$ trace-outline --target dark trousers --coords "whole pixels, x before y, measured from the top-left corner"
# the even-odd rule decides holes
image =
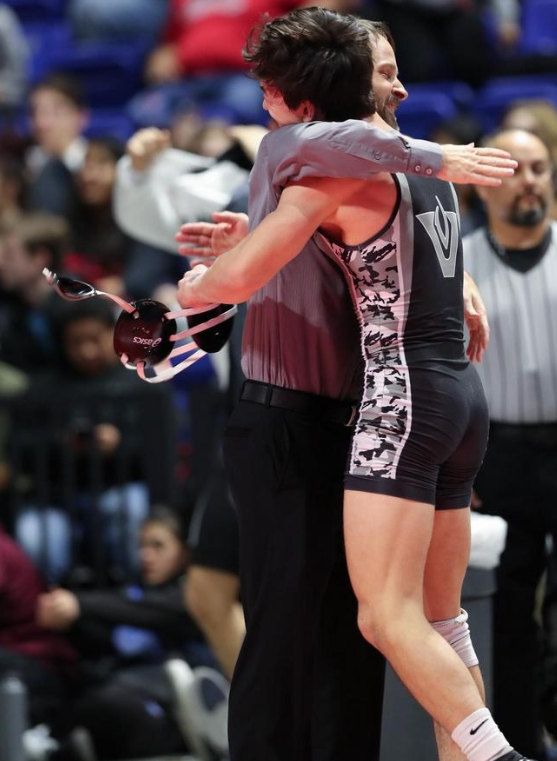
[[[541,633],[534,617],[537,587],[547,566],[546,536],[550,534],[557,545],[557,425],[519,426],[492,423],[489,444],[485,460],[476,482],[476,488],[485,512],[502,516],[508,521],[508,532],[506,544],[497,573],[497,590],[494,600],[494,717],[510,743],[528,757],[543,758],[540,697],[541,674]]]
[[[247,632],[234,675],[230,698],[229,729],[231,761],[374,761],[379,755],[384,659],[366,643],[357,628],[357,606],[347,573],[342,530],[343,476],[352,429],[330,423],[324,423],[303,414],[241,401],[233,414],[225,435],[225,462],[239,518],[240,536],[240,576]]]

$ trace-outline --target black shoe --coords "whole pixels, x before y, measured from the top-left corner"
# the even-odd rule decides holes
[[[535,761],[532,759],[528,759],[521,754],[517,750],[512,749],[512,750],[508,752],[502,756],[492,760],[494,761]]]

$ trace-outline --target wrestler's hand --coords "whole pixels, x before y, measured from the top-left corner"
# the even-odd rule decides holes
[[[197,222],[183,224],[176,236],[176,240],[181,244],[178,248],[180,254],[192,257],[192,265],[203,262],[206,266],[217,257],[232,248],[244,239],[248,232],[249,219],[246,214],[224,211],[212,213],[213,222]]]
[[[170,146],[170,132],[152,127],[139,130],[129,140],[126,146],[126,151],[130,158],[133,168],[139,172],[144,171],[150,166],[158,154]]]
[[[487,311],[478,288],[476,284],[469,274],[465,271],[463,287],[464,317],[469,333],[469,340],[466,352],[471,362],[481,362],[483,358],[483,354],[488,345],[490,330],[487,315]]]
[[[177,300],[181,308],[195,308],[207,305],[207,300],[201,299],[196,292],[195,283],[201,279],[208,269],[206,265],[202,264],[198,264],[186,273],[178,283]]]
[[[443,154],[443,166],[437,177],[443,180],[464,184],[468,183],[489,186],[499,186],[504,179],[512,176],[517,165],[516,161],[512,159],[507,151],[489,147],[476,147],[472,144],[467,145],[441,145]]]

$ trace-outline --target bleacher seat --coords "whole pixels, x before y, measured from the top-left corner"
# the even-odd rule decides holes
[[[441,123],[454,117],[458,112],[458,108],[454,101],[447,95],[437,92],[428,92],[418,93],[418,87],[415,92],[413,87],[410,99],[401,104],[397,112],[397,118],[403,132],[417,138],[427,138],[431,131]]]
[[[484,131],[491,131],[496,128],[505,111],[510,104],[517,100],[537,98],[547,100],[557,106],[557,74],[553,75],[538,75],[530,77],[517,77],[499,78],[491,80],[479,91],[473,105],[473,110]]]
[[[14,10],[23,23],[48,20],[46,19],[62,18],[66,10],[67,0],[3,0],[3,2]]]
[[[551,55],[557,53],[557,0],[524,0],[522,7],[522,17],[521,21],[522,31],[522,37],[520,43],[520,49],[521,53]]]
[[[135,93],[141,84],[142,64],[146,52],[145,45],[123,44],[112,44],[92,42],[82,43],[71,42],[67,45],[51,50],[43,63],[49,70],[62,71],[79,79],[82,85],[89,105],[93,107],[112,107],[122,105]]]
[[[25,23],[23,27],[30,49],[29,81],[33,83],[45,76],[52,68],[50,63],[52,51],[68,48],[72,43],[72,30],[70,24],[63,20],[44,20]]]
[[[148,48],[145,43],[126,43],[82,42],[76,41],[70,24],[64,19],[48,19],[24,23],[24,31],[29,43],[31,54],[29,73],[29,80],[31,85],[52,71],[63,72],[76,77],[81,82],[87,101],[91,107],[110,108],[122,105],[136,92],[141,83],[143,63]]]
[[[111,136],[120,140],[124,143],[129,139],[135,130],[135,126],[133,122],[126,114],[116,110],[108,110],[99,109],[90,112],[90,116],[88,124],[85,130],[85,135],[90,138]]]
[[[463,109],[469,108],[473,102],[475,96],[472,88],[469,84],[459,81],[442,80],[433,82],[410,83],[407,87],[411,100],[424,95],[432,94],[447,96],[453,101],[458,108]]]

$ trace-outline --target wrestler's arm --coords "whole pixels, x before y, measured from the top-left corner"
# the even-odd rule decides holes
[[[299,253],[324,220],[331,215],[354,190],[359,181],[350,180],[333,182],[327,179],[316,179],[288,186],[283,192],[276,209],[272,212],[236,246],[219,257],[209,269],[199,266],[187,273],[179,284],[178,301],[182,307],[195,307],[210,303],[240,303],[246,300],[276,275],[281,269]]]

